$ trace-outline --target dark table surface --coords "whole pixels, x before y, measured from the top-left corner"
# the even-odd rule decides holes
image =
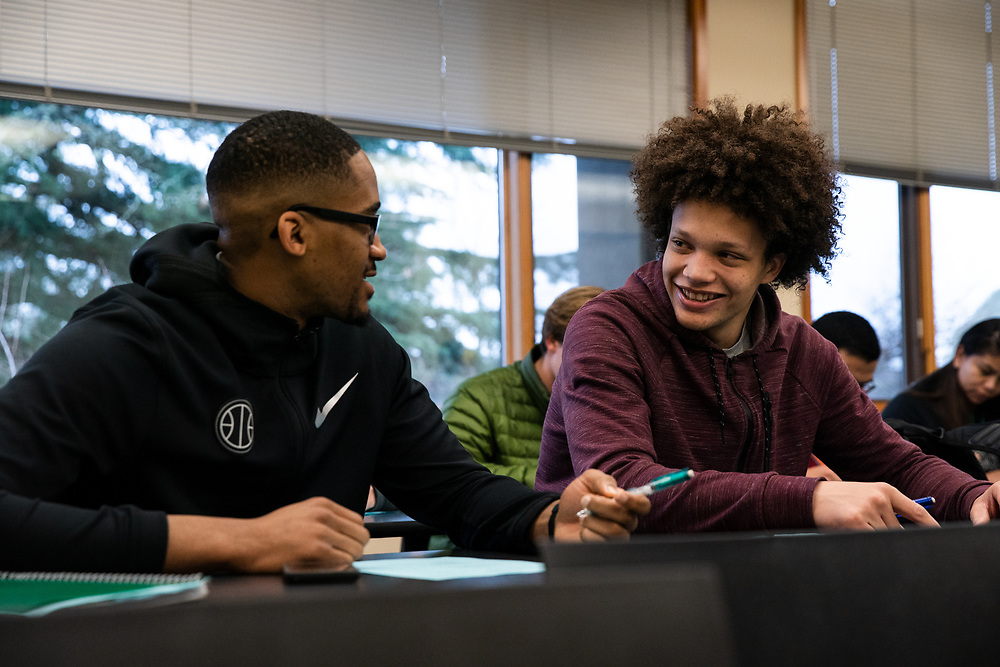
[[[652,662],[662,657],[661,640],[671,644],[670,652],[686,664],[736,664],[727,618],[716,573],[683,565],[638,578],[615,576],[605,580],[589,577],[550,585],[543,573],[440,581],[419,581],[363,574],[355,582],[343,584],[286,584],[280,575],[214,575],[204,599],[150,607],[135,607],[124,604],[59,613],[36,619],[0,617],[0,664],[9,667],[24,665],[100,664],[105,665],[383,665],[546,665],[576,663]],[[372,559],[438,557],[444,552],[411,552],[368,556]],[[454,555],[508,557],[457,551]]]
[[[215,575],[204,599],[146,608],[121,605],[59,613],[37,619],[0,617],[0,665],[94,664],[121,665],[427,664],[528,665],[625,663],[783,665],[820,664],[930,665],[995,663],[995,625],[1000,616],[1000,523],[979,528],[964,524],[871,533],[722,534],[635,538],[626,544],[543,545],[546,573],[440,581],[410,580],[362,574],[354,583],[287,585],[280,576]],[[370,556],[365,559],[438,557],[444,554],[497,557],[493,554],[418,551]]]

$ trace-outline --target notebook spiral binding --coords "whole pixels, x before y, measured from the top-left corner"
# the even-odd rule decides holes
[[[40,581],[135,584],[174,584],[198,581],[203,578],[203,573],[183,574],[114,573],[60,572],[22,572],[0,571],[0,581]]]

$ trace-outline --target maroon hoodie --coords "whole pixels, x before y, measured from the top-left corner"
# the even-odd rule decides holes
[[[561,368],[556,379],[544,427],[535,489],[559,491],[586,468],[598,468],[614,476],[621,487],[636,487],[672,470],[689,467],[699,473],[693,480],[652,496],[652,512],[640,521],[639,532],[674,532],[790,529],[812,527],[812,494],[818,479],[804,477],[812,451],[845,480],[888,482],[910,497],[934,496],[937,502],[930,511],[939,521],[968,519],[972,503],[988,486],[908,443],[882,421],[878,410],[848,371],[835,347],[801,319],[782,312],[775,292],[765,285],[759,289],[750,313],[751,348],[731,359],[705,336],[678,324],[664,286],[660,260],[639,267],[622,288],[600,294],[574,315],[566,331]]]

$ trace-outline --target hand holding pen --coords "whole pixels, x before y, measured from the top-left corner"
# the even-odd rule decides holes
[[[613,539],[626,539],[637,528],[639,519],[650,511],[650,501],[646,496],[639,494],[630,494],[618,486],[613,477],[597,469],[588,469],[573,480],[563,491],[558,501],[549,506],[549,512],[542,512],[536,519],[533,529],[534,540],[542,539],[547,532],[548,538],[560,541],[599,541]],[[584,520],[578,518],[578,511],[587,506],[592,514]]]
[[[627,489],[628,493],[636,493],[646,496],[650,496],[656,493],[686,481],[694,476],[694,472],[689,468],[685,468],[659,477],[644,485]],[[577,512],[577,516],[583,519],[590,515],[590,510],[585,508]]]
[[[935,501],[934,497],[930,496],[919,498],[913,501],[922,507],[927,509],[934,505]],[[905,518],[898,514],[897,512],[896,517],[899,518]]]
[[[813,488],[812,507],[813,521],[817,528],[860,530],[900,529],[904,519],[918,525],[938,527],[938,523],[921,504],[932,502],[928,499],[919,504],[891,485],[882,483],[843,481],[839,482],[819,481]]]

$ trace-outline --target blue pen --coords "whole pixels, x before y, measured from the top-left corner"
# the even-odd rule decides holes
[[[665,489],[693,478],[694,472],[689,468],[685,468],[659,477],[644,485],[627,489],[628,492],[649,496]],[[590,509],[584,508],[577,512],[577,516],[583,519],[591,514]]]
[[[934,505],[935,499],[930,496],[919,498],[913,501],[925,508],[928,508]],[[903,518],[900,514],[896,514],[896,518]]]

